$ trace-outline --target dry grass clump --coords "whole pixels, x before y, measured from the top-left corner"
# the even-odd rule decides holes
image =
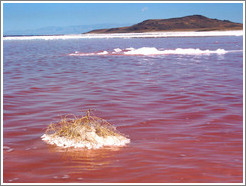
[[[116,130],[117,129],[105,120],[101,118],[94,116],[90,116],[90,110],[88,110],[86,116],[82,116],[78,117],[72,114],[64,116],[59,122],[50,124],[47,129],[43,138],[48,138],[49,141],[54,144],[60,144],[68,145],[65,143],[71,143],[67,146],[76,146],[76,143],[81,145],[82,144],[89,148],[93,148],[94,146],[99,147],[109,144],[116,144],[114,145],[120,144],[129,143],[129,139]],[[55,141],[51,142],[53,138]]]

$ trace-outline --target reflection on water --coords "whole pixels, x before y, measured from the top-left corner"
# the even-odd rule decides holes
[[[100,149],[92,149],[70,148],[64,148],[58,147],[54,145],[48,145],[48,150],[49,148],[50,153],[56,153],[59,157],[60,161],[63,161],[68,165],[67,168],[71,168],[72,172],[70,173],[78,173],[82,170],[94,170],[103,168],[111,165],[114,160],[114,155],[116,151],[120,151],[122,147],[113,146],[111,147],[107,147]]]

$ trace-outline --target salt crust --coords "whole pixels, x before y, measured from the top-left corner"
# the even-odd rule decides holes
[[[68,39],[85,39],[112,38],[147,38],[152,37],[156,38],[163,37],[192,37],[213,36],[243,36],[244,33],[243,30],[233,30],[231,31],[200,31],[202,32],[188,31],[179,32],[177,31],[173,32],[169,31],[165,32],[156,32],[136,33],[125,33],[105,34],[88,34],[90,33],[84,34],[78,34],[64,35],[44,36],[11,36],[3,37],[3,40],[31,40],[36,39],[47,40]]]
[[[197,48],[178,48],[171,50],[166,50],[160,49],[160,50],[154,47],[143,47],[141,48],[136,49],[134,48],[130,48],[122,49],[118,48],[114,49],[114,51],[92,52],[94,53],[81,53],[77,51],[73,53],[67,54],[70,56],[86,56],[105,55],[172,55],[176,54],[181,55],[205,55],[216,54],[221,55],[225,54],[229,52],[240,52],[243,50],[233,50],[227,51],[223,49],[211,50],[201,50]]]
[[[123,146],[130,142],[130,139],[120,135],[114,136],[109,136],[103,137],[99,136],[93,131],[91,132],[87,132],[86,134],[87,140],[80,141],[72,140],[74,139],[69,139],[65,137],[56,136],[51,134],[52,135],[49,135],[45,134],[41,136],[42,140],[49,144],[54,144],[60,147],[68,148],[69,147],[79,148],[96,149],[100,148],[104,146]]]

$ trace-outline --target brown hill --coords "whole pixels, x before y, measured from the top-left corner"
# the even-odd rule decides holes
[[[232,21],[225,20],[211,19],[201,15],[193,15],[191,16],[187,16],[178,18],[164,19],[154,19],[146,20],[140,23],[127,27],[120,27],[116,28],[104,29],[93,30],[87,33],[136,33],[149,32],[170,31],[203,31],[224,30],[242,30],[243,28],[243,24],[231,22]]]

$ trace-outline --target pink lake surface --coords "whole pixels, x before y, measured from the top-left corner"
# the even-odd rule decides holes
[[[124,39],[98,39],[44,40],[4,41],[3,48],[3,178],[3,183],[239,183],[243,182],[243,37],[231,37],[168,38]],[[49,123],[58,121],[61,116],[69,113],[78,114],[84,113],[89,108],[94,109],[94,114],[106,120],[117,127],[120,132],[129,136],[131,143],[123,147],[109,147],[91,150],[70,148],[66,149],[47,144],[40,139]],[[154,47],[158,49],[197,48],[204,50],[212,50],[223,49],[227,51],[238,50],[222,54],[196,55],[162,55],[146,56],[112,55],[68,56],[76,51],[87,53],[99,51],[112,51],[116,48],[126,48],[129,47],[139,48],[144,47]]]

